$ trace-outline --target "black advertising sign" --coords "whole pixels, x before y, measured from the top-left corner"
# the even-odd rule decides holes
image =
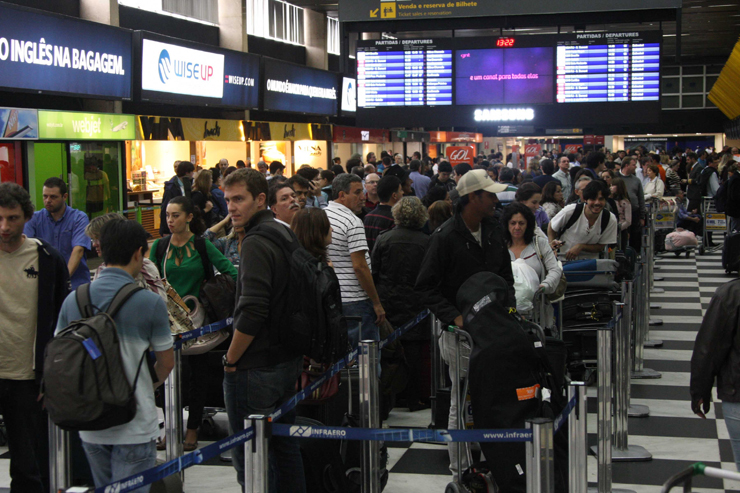
[[[552,14],[608,11],[621,10],[671,9],[682,8],[681,0],[621,0],[617,2],[610,0],[519,0],[515,2],[500,0],[339,0],[339,21],[344,22],[387,21],[500,16],[509,15]]]
[[[244,109],[257,109],[259,102],[260,56],[188,42],[141,31],[137,33],[137,51],[140,55],[140,83],[142,100],[165,103],[228,107]]]
[[[0,5],[0,87],[22,90],[75,95],[105,99],[132,99],[132,35],[130,31],[93,22]]]
[[[263,110],[279,111],[333,116],[337,115],[339,85],[338,77],[336,73],[296,65],[272,59],[264,58],[265,82]]]

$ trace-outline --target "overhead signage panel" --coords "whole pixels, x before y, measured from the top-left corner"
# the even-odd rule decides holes
[[[130,31],[100,24],[61,16],[43,14],[0,5],[0,87],[20,90],[67,94],[102,99],[132,99],[132,36]]]
[[[141,59],[140,94],[143,101],[177,104],[229,107],[244,109],[257,109],[259,104],[260,56],[193,43],[145,32],[136,32],[137,38],[140,42]]]
[[[275,60],[265,58],[264,63],[265,77],[264,110],[271,111],[280,111],[331,116],[336,116],[338,103],[338,75],[327,71],[309,68]]]
[[[389,21],[406,20],[438,19],[516,15],[576,13],[624,10],[675,9],[682,8],[681,0],[621,0],[617,2],[610,0],[553,0],[546,2],[539,0],[521,0],[514,2],[498,0],[339,0],[339,22]]]
[[[355,113],[357,106],[357,88],[356,79],[347,77],[343,77],[342,95],[341,106],[341,111],[344,113]]]
[[[102,113],[69,112],[38,110],[39,139],[62,140],[136,140],[135,121],[135,115]]]

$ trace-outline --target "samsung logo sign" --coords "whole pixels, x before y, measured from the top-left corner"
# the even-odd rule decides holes
[[[224,56],[222,55],[144,39],[142,49],[142,89],[146,90],[203,97],[222,98],[224,81]]]
[[[496,109],[478,109],[474,110],[474,119],[478,122],[518,121],[530,121],[534,119],[534,110],[531,108],[498,108]]]

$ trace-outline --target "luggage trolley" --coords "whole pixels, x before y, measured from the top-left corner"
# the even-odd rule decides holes
[[[727,479],[740,482],[740,473],[736,472],[712,467],[708,467],[700,462],[692,465],[668,479],[662,486],[661,493],[667,493],[676,487],[681,486],[684,493],[690,493],[692,490],[692,481],[694,476],[705,475],[703,476],[721,479]]]
[[[717,212],[715,202],[713,197],[704,196],[702,200],[701,210],[703,225],[703,230],[702,241],[699,247],[699,254],[702,255],[706,252],[715,252],[721,249],[722,245],[709,246],[708,232],[729,232],[729,223],[726,214]]]
[[[458,391],[463,390],[458,395],[457,416],[458,429],[462,430],[466,429],[466,414],[464,410],[467,406],[466,401],[468,393],[468,375],[469,357],[473,349],[473,340],[469,333],[455,326],[451,326],[446,329],[455,336],[455,353],[456,371],[455,378],[459,383],[464,374],[462,387],[458,386]],[[462,452],[466,454],[469,464],[472,468],[473,462],[470,442],[455,442],[457,449],[457,459],[458,481],[449,483],[445,489],[445,493],[467,493],[472,491],[463,481],[464,472],[462,468]],[[491,474],[481,476],[480,480],[485,482],[487,493],[493,493],[499,491]],[[461,368],[465,368],[464,373]]]

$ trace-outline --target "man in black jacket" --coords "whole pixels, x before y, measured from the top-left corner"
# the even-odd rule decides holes
[[[38,400],[45,346],[53,336],[60,308],[70,289],[67,263],[60,253],[43,240],[26,237],[23,233],[25,224],[33,216],[33,207],[28,192],[15,183],[2,183],[0,187],[0,307],[0,404],[6,427],[9,446],[12,454],[10,472],[12,493],[40,493],[49,491],[47,427],[47,418]]]
[[[509,254],[503,240],[503,231],[498,222],[493,219],[497,200],[496,194],[505,191],[508,186],[492,181],[486,170],[473,170],[468,172],[458,181],[457,190],[460,196],[457,206],[456,214],[433,233],[416,282],[416,290],[425,295],[427,306],[443,324],[463,327],[462,313],[456,303],[457,292],[469,277],[479,272],[490,271],[502,277],[509,287],[506,305],[512,307],[516,306],[514,283]],[[443,357],[450,366],[450,374],[452,381],[450,412],[448,426],[452,429],[457,428],[456,416],[457,410],[458,383],[454,377],[455,338],[445,332],[440,342]],[[453,480],[457,480],[457,447],[450,443],[449,451]],[[467,460],[464,456],[462,462],[463,471],[468,467]]]
[[[224,192],[233,226],[245,230],[246,236],[242,243],[240,268],[236,291],[236,307],[234,315],[234,336],[224,359],[224,395],[231,431],[236,433],[244,429],[244,420],[251,414],[269,414],[295,395],[295,383],[302,369],[303,357],[289,352],[280,345],[277,337],[283,314],[287,313],[290,276],[290,262],[279,245],[267,238],[249,233],[253,228],[273,227],[289,241],[298,241],[291,230],[275,221],[272,212],[266,209],[267,181],[263,174],[253,169],[240,169],[230,174],[224,181]],[[269,482],[272,491],[291,493],[305,493],[305,483],[299,445],[295,440],[282,437],[272,437],[270,441],[270,466]],[[244,447],[235,447],[233,454],[233,464],[237,472],[237,480],[244,490]],[[296,414],[292,411],[280,417],[282,423],[293,424]]]
[[[737,334],[740,321],[737,309],[740,304],[740,280],[733,280],[719,287],[712,298],[697,335],[691,362],[690,390],[692,411],[704,420],[710,409],[712,390],[716,378],[717,396],[722,402],[722,411],[732,445],[736,466],[740,471],[740,341]]]

